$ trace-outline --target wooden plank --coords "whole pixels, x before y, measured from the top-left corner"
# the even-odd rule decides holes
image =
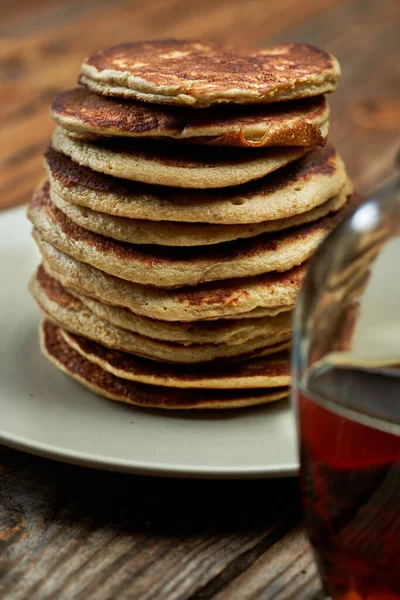
[[[243,574],[236,578],[222,591],[214,596],[215,600],[232,600],[237,597],[243,600],[252,600],[258,598],[265,600],[313,600],[320,591],[320,584],[312,554],[309,544],[302,529],[296,528],[275,544],[268,553],[264,554],[247,569]]]
[[[182,30],[187,36],[201,37],[205,35],[218,40],[260,45],[284,39],[298,39],[319,44],[335,51],[344,66],[342,82],[338,92],[332,96],[332,140],[341,150],[348,164],[349,171],[363,191],[367,191],[391,170],[399,136],[399,79],[396,75],[396,60],[399,45],[396,16],[400,6],[393,0],[384,0],[377,6],[374,0],[367,0],[362,11],[358,0],[334,3],[329,0],[319,3],[315,10],[309,2],[295,3],[291,0],[283,0],[279,3],[266,3],[259,0],[248,0],[245,11],[243,2],[215,2],[208,0],[202,5],[175,0],[167,2],[157,1],[135,5],[135,17],[132,24],[132,4],[125,2],[117,3],[112,13],[100,3],[95,2],[90,13],[79,11],[62,25],[52,26],[52,14],[46,14],[42,28],[25,37],[2,41],[0,45],[0,70],[2,85],[0,100],[0,114],[5,124],[0,135],[0,152],[16,159],[12,170],[7,164],[0,169],[0,205],[4,207],[27,200],[40,172],[41,155],[53,127],[48,116],[48,103],[55,92],[74,84],[81,59],[88,52],[102,45],[105,37],[110,44],[129,37],[133,38],[181,35]],[[37,148],[34,155],[17,160],[21,149],[28,146]],[[360,41],[374,49],[373,53],[359,52]],[[10,190],[9,181],[19,181],[22,187]],[[375,77],[375,84],[371,86],[371,72]],[[10,97],[16,98],[11,104]]]
[[[0,36],[10,37],[13,36],[25,36],[41,29],[46,26],[50,26],[54,27],[61,24],[64,25],[68,21],[75,21],[80,15],[91,11],[98,6],[105,4],[106,0],[86,0],[84,3],[79,0],[65,0],[61,3],[56,3],[52,0],[40,0],[40,2],[33,2],[30,0],[13,0],[13,2],[8,0],[0,3],[0,12],[1,16],[0,29]]]
[[[315,14],[312,20],[301,22],[296,26],[283,29],[274,41],[284,38],[315,44],[331,51],[338,57],[342,67],[342,74],[337,91],[329,97],[331,112],[330,140],[342,153],[350,175],[361,192],[368,193],[394,170],[394,157],[399,147],[400,135],[400,79],[398,75],[398,56],[400,52],[400,37],[397,32],[400,15],[400,4],[392,0],[384,0],[378,3],[372,0],[361,3],[357,0],[336,3],[330,10]]]
[[[297,482],[293,480],[234,482],[169,480],[144,478],[87,470],[28,456],[6,449],[0,452],[2,468],[0,515],[0,597],[11,597],[15,600],[86,599],[106,600],[110,598],[152,600],[179,600],[183,598],[208,597],[243,572],[298,522]]]

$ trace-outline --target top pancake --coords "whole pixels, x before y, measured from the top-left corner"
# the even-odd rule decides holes
[[[121,44],[96,53],[86,58],[81,67],[80,82],[93,91],[103,95],[130,98],[153,103],[187,105],[195,108],[209,106],[216,103],[261,104],[320,95],[334,90],[340,73],[340,68],[336,59],[330,54],[308,44],[284,44],[272,46],[266,49],[249,51],[208,42],[165,40]]]
[[[189,108],[151,105],[133,101],[123,101],[94,94],[84,88],[76,88],[65,91],[54,98],[51,108],[51,117],[67,131],[69,136],[89,140],[98,137],[159,137],[190,141],[203,144],[258,147],[267,146],[311,146],[324,144],[328,128],[329,107],[324,97],[308,98],[288,103],[263,106],[216,106],[200,111],[194,111]]]

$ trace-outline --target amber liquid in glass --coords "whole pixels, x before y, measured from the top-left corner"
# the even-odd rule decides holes
[[[301,435],[301,483],[307,531],[314,550],[327,595],[335,600],[400,600],[400,427],[396,424],[384,422],[380,413],[379,419],[358,417],[357,411],[332,411],[332,405],[314,391],[310,382],[307,388],[295,391]],[[373,402],[379,402],[379,385],[366,385],[362,393],[374,395]],[[400,406],[400,380],[392,380],[392,389],[398,389],[391,400]]]

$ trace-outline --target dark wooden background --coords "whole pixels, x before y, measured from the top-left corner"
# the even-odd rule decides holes
[[[242,482],[169,481],[98,472],[52,462],[3,448],[0,452],[0,600],[134,600],[229,599],[310,600],[318,595],[319,585],[309,549],[301,528],[296,480],[281,480]],[[341,62],[343,73],[338,91],[331,99],[332,113],[331,138],[344,157],[359,190],[367,193],[393,170],[393,160],[400,141],[400,43],[399,28],[400,4],[397,0],[200,0],[109,1],[105,0],[1,0],[0,5],[0,209],[27,202],[32,189],[43,173],[41,156],[53,127],[48,115],[48,104],[55,93],[74,84],[82,57],[89,52],[121,41],[166,37],[203,38],[262,46],[279,41],[302,41],[314,43],[335,53]]]

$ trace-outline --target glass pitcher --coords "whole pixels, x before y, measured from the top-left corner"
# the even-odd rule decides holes
[[[295,310],[293,361],[293,398],[298,426],[301,463],[301,485],[307,533],[313,548],[327,597],[336,600],[400,600],[400,183],[396,179],[369,200],[361,204],[324,242],[312,260]]]

